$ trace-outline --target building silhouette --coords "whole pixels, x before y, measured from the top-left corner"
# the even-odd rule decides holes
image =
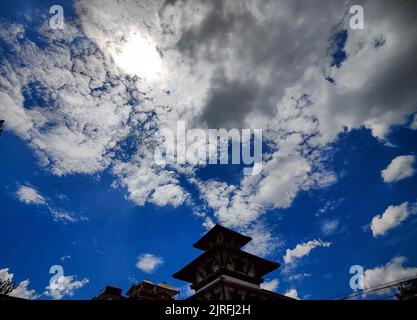
[[[242,247],[253,239],[219,225],[216,225],[192,246],[196,248],[205,251],[203,253],[179,271],[173,275],[174,278],[191,283],[191,288],[195,290],[195,294],[189,297],[190,300],[292,300],[292,298],[263,289],[260,286],[264,281],[263,277],[280,266],[281,264],[264,259],[241,250]]]
[[[174,297],[180,292],[174,288],[163,282],[156,284],[148,280],[144,280],[137,284],[132,285],[125,296],[122,295],[122,289],[110,286],[106,286],[104,290],[96,297],[92,300],[137,300],[142,301],[165,300],[174,300]]]
[[[155,284],[148,280],[144,280],[138,284],[134,285],[129,289],[127,293],[128,299],[133,300],[174,300],[174,297],[180,292],[174,288],[170,286],[165,282],[162,282],[158,284]]]
[[[260,288],[264,280],[263,276],[280,267],[279,263],[267,260],[251,254],[242,250],[243,246],[250,242],[252,238],[241,234],[220,225],[216,225],[192,246],[205,252],[173,275],[173,278],[191,283],[191,288],[196,292],[186,299],[193,300],[293,300],[293,298]],[[148,280],[143,280],[142,282],[132,285],[124,297],[121,289],[108,286],[93,300],[173,300],[179,291],[164,282],[155,284]]]
[[[125,298],[122,294],[122,289],[110,286],[106,286],[104,290],[96,297],[95,297],[91,300],[126,300],[126,296]]]

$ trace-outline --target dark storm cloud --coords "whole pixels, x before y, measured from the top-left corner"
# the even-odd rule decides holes
[[[244,81],[230,80],[226,78],[224,72],[218,72],[218,74],[212,78],[212,89],[202,116],[202,120],[211,128],[215,128],[220,125],[226,128],[237,127],[243,122],[246,114],[253,109],[253,106],[258,94],[259,90],[258,84],[254,81]]]
[[[224,1],[202,2],[211,6],[209,11],[200,24],[185,31],[176,46],[192,63],[206,61],[218,70],[226,70],[222,73],[216,72],[211,81],[212,88],[209,92],[200,120],[214,127],[242,126],[249,113],[255,110],[261,114],[273,116],[277,102],[281,99],[286,88],[298,80],[304,74],[305,68],[318,62],[316,56],[324,56],[331,33],[318,36],[324,24],[326,32],[330,31],[329,24],[339,21],[323,17],[336,15],[330,14],[339,8],[341,19],[345,10],[343,5],[331,5],[327,8],[322,5],[320,10],[313,4],[296,1],[286,1],[278,3],[272,7],[276,11],[276,15],[271,14],[269,7],[256,7],[262,12],[255,13],[251,7],[239,7],[235,10],[226,9]],[[227,70],[232,71],[233,77]]]
[[[235,31],[239,24],[251,25],[255,19],[249,12],[239,15],[232,12],[226,14],[223,7],[223,1],[217,1],[210,2],[212,8],[200,25],[196,28],[189,29],[183,33],[177,45],[178,49],[185,54],[194,59],[196,58],[201,48],[204,47],[204,58],[214,61],[218,59],[218,50],[227,47],[231,39],[229,39],[231,32]]]
[[[307,93],[312,94],[315,101],[322,99],[321,105],[316,107],[324,129],[331,137],[345,126],[350,128],[371,123],[384,129],[373,133],[380,136],[392,124],[401,122],[405,114],[412,113],[415,108],[416,68],[416,41],[405,34],[412,33],[407,25],[413,26],[417,12],[417,1],[392,2],[392,1],[371,1],[352,2],[322,1],[250,1],[239,3],[223,1],[202,1],[200,5],[206,9],[201,21],[184,29],[176,47],[192,65],[206,64],[210,66],[206,72],[214,71],[201,116],[201,121],[213,127],[243,126],[252,112],[274,118],[287,89],[298,86]],[[356,4],[363,5],[365,12],[365,30],[354,30],[349,28],[350,13],[349,8]],[[373,46],[382,37],[385,45],[374,49],[379,50],[377,56],[370,50],[367,42],[371,41]],[[334,86],[324,94],[321,80],[333,79]],[[339,50],[330,50],[341,33],[344,37]],[[305,70],[315,68],[315,79],[306,81]],[[225,70],[220,76],[218,70]],[[369,81],[361,84],[366,77]],[[387,62],[379,64],[377,60]]]

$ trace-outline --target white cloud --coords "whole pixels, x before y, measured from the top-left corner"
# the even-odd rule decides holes
[[[413,167],[415,162],[415,156],[408,155],[410,156],[399,156],[392,160],[392,161],[387,168],[381,171],[381,175],[383,178],[384,182],[396,182],[403,179],[410,177],[414,175],[415,171]]]
[[[334,220],[326,220],[322,222],[321,227],[321,231],[324,236],[329,236],[335,233],[339,227],[340,223],[341,222],[337,219],[332,219]]]
[[[152,254],[147,253],[140,256],[139,255],[136,265],[137,268],[146,273],[153,273],[158,267],[162,265],[164,261],[161,257],[156,256]]]
[[[85,277],[82,281],[75,280],[75,276],[60,276],[48,286],[45,288],[46,290],[44,294],[49,296],[56,300],[59,300],[66,296],[72,296],[76,293],[74,292],[89,283],[89,279]]]
[[[55,222],[60,222],[65,224],[70,223],[74,223],[80,221],[87,221],[89,218],[82,215],[57,208],[50,204],[35,188],[27,186],[20,186],[16,194],[19,200],[27,204],[33,204],[40,205],[46,208],[50,213],[52,217]]]
[[[0,280],[3,281],[11,281],[13,278],[13,274],[9,272],[9,269],[7,268],[3,269],[0,269]]]
[[[278,287],[279,285],[279,281],[277,279],[273,279],[269,281],[265,281],[265,282],[261,284],[261,288],[270,291],[275,291]]]
[[[215,215],[219,223],[231,227],[240,228],[251,224],[267,211],[273,208],[288,208],[300,189],[306,189],[328,185],[334,182],[334,176],[321,168],[316,168],[311,159],[307,159],[301,155],[305,150],[300,145],[303,138],[300,134],[290,134],[279,140],[279,150],[273,154],[271,159],[263,164],[263,176],[248,176],[242,179],[239,185],[232,185],[214,180],[210,180],[203,183],[194,179],[204,199],[210,207],[215,210]],[[310,154],[317,160],[318,155],[313,152]]]
[[[288,276],[288,280],[291,281],[300,281],[305,278],[311,276],[311,274],[305,273],[300,273],[298,274],[286,275],[287,278]]]
[[[389,230],[398,226],[404,221],[412,214],[416,213],[416,205],[411,205],[407,202],[405,202],[396,206],[392,205],[387,208],[382,215],[377,215],[372,219],[371,223],[371,227],[372,233],[374,237],[385,235]]]
[[[72,258],[71,255],[65,255],[61,257],[60,260],[61,261],[63,262],[64,261]]]
[[[265,257],[270,255],[278,249],[283,246],[283,242],[278,235],[273,235],[271,231],[268,228],[265,222],[260,221],[248,225],[243,228],[235,229],[239,232],[246,235],[251,237],[252,239],[243,249],[248,252],[258,256]]]
[[[88,217],[75,213],[74,213],[60,209],[49,207],[49,210],[55,222],[60,222],[64,224],[73,223],[75,223],[81,221],[89,221]]]
[[[173,206],[173,207],[177,207],[183,203],[186,199],[186,195],[181,187],[177,185],[172,184],[168,184],[160,187],[155,190],[152,196],[152,202],[160,206],[165,206],[169,204]]]
[[[10,296],[21,298],[23,299],[34,300],[39,298],[39,295],[37,295],[35,290],[33,289],[28,289],[28,287],[31,281],[27,280],[27,279],[21,282],[20,282],[18,286],[10,293]]]
[[[14,297],[31,300],[34,300],[40,297],[37,295],[35,290],[33,289],[28,289],[30,282],[27,278],[26,280],[22,281],[11,291],[9,295]],[[9,271],[8,267],[4,269],[0,269],[0,280],[5,281],[13,281],[14,274],[9,272]]]
[[[334,210],[341,205],[341,204],[344,200],[345,199],[341,198],[337,200],[329,200],[320,208],[316,214],[316,216],[319,216],[321,214],[323,214]]]
[[[403,267],[403,264],[408,260],[404,257],[395,257],[389,262],[384,266],[379,266],[375,268],[365,270],[364,275],[364,290],[371,289],[380,287],[386,284],[390,284],[397,281],[404,280],[408,279],[412,277],[417,277],[417,267]],[[388,289],[376,291],[373,293],[378,294],[385,294],[390,291],[389,287]]]
[[[287,249],[286,252],[285,256],[283,257],[285,264],[289,264],[295,261],[295,260],[303,257],[310,254],[311,250],[318,247],[330,247],[331,243],[329,242],[324,242],[320,240],[312,240],[305,243],[299,244],[298,243],[294,249]]]
[[[126,187],[129,193],[129,199],[139,205],[143,205],[148,201],[156,205],[162,206],[171,205],[177,207],[182,204],[187,198],[187,193],[179,186],[179,182],[174,172],[162,169],[152,164],[152,159],[136,157],[127,163],[117,161],[113,168],[113,173],[118,176],[122,185]]]
[[[41,204],[45,204],[45,198],[41,195],[39,194],[37,190],[32,187],[26,186],[20,186],[16,194],[19,200],[27,204],[37,204],[37,205]]]
[[[111,156],[109,152],[120,138],[124,137],[128,131],[126,124],[131,108],[127,101],[135,98],[135,93],[130,94],[128,89],[132,81],[120,79],[108,69],[105,57],[92,42],[85,38],[77,36],[80,32],[70,23],[66,23],[66,27],[57,39],[46,24],[37,30],[47,45],[39,46],[28,38],[23,43],[16,39],[24,36],[25,29],[21,26],[12,25],[3,23],[0,36],[17,54],[15,59],[3,64],[2,87],[0,91],[0,110],[6,119],[6,129],[11,130],[29,143],[39,157],[43,165],[51,169],[54,174],[61,175],[72,173],[93,173],[101,170],[109,165]],[[25,61],[21,64],[15,61]]]
[[[339,25],[342,29],[349,20],[342,15],[348,8],[336,2],[325,7],[312,5],[307,10],[312,17],[321,15],[324,9],[328,19],[315,19],[313,25],[306,19],[298,26],[285,18],[301,11],[297,0],[289,4],[269,2],[261,6],[255,3],[245,2],[238,6],[230,1],[214,4],[194,2],[190,3],[177,2],[167,5],[161,2],[145,3],[141,6],[128,2],[115,7],[111,1],[77,2],[76,6],[87,34],[104,52],[108,51],[109,42],[119,46],[122,38],[127,39],[135,32],[153,40],[164,54],[160,80],[150,83],[146,93],[152,97],[154,105],[145,102],[143,107],[150,107],[158,113],[157,127],[171,126],[179,119],[188,121],[190,125],[204,126],[202,122],[215,125],[230,124],[264,129],[264,135],[277,149],[266,157],[263,174],[260,178],[245,178],[238,184],[221,186],[223,191],[210,188],[214,183],[198,181],[202,197],[215,212],[216,220],[225,225],[239,227],[247,226],[270,208],[288,208],[300,190],[326,186],[335,181],[334,175],[326,170],[323,164],[322,150],[346,127],[351,129],[363,126],[371,128],[375,136],[382,138],[392,124],[400,123],[415,107],[413,94],[404,97],[395,113],[389,111],[393,104],[375,94],[375,90],[390,94],[390,90],[381,90],[390,84],[392,70],[409,70],[403,67],[403,59],[397,59],[399,54],[412,57],[415,51],[410,47],[395,46],[398,40],[414,33],[402,17],[404,8],[393,7],[389,9],[396,23],[378,18],[380,12],[388,9],[368,2],[366,9],[373,13],[367,18],[367,34],[349,33],[346,49],[348,58],[340,68],[326,67],[331,62],[323,58],[323,50],[329,46],[328,40],[335,31],[334,27]],[[130,199],[141,205],[148,201],[161,205],[177,204],[178,199],[161,200],[154,192],[161,185],[158,181],[154,187],[145,187],[127,174],[121,174],[122,184],[128,187]],[[230,41],[222,41],[225,30],[211,29],[216,10],[225,14],[220,20],[233,14],[233,21],[246,21],[244,39],[238,23],[226,22]],[[292,38],[294,34],[306,36],[298,42],[306,45],[287,48],[291,54],[281,56],[275,46]],[[233,109],[234,98],[238,99],[242,87],[257,91],[242,103],[237,103],[240,112]],[[268,44],[264,58],[259,58],[259,33],[271,38],[269,42],[262,40],[262,45]],[[375,38],[383,32],[387,44],[378,51],[373,46]],[[277,24],[276,33],[264,34],[262,26]],[[337,85],[330,85],[323,75],[323,70],[336,79]],[[118,23],[121,16],[133,17],[121,28]],[[194,11],[199,6],[199,14],[190,19],[182,19]],[[168,112],[162,111],[157,105],[176,106]],[[230,106],[218,103],[223,96],[229,97]],[[161,87],[170,89],[170,95],[163,95],[158,92]],[[103,11],[110,8],[114,14],[103,19]],[[402,91],[415,92],[412,83]],[[366,56],[369,69],[364,68],[362,62]],[[286,12],[286,16],[276,16],[272,12]],[[255,72],[259,76],[255,79],[246,76]],[[353,79],[363,79],[360,87]],[[303,23],[310,25],[307,35]],[[270,70],[280,70],[279,77]],[[313,67],[318,60],[321,65],[317,68]],[[247,21],[248,15],[254,19]],[[169,33],[165,29],[169,24]],[[242,50],[248,53],[242,56]]]
[[[296,289],[295,288],[291,288],[291,289],[284,294],[284,295],[294,299],[299,299],[298,297],[298,293]]]

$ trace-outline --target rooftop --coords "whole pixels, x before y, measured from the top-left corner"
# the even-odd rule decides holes
[[[224,227],[218,224],[217,224],[209,231],[199,240],[193,244],[194,247],[201,250],[207,250],[217,244],[222,242],[230,244],[240,248],[242,247],[252,240],[252,238],[239,233]]]

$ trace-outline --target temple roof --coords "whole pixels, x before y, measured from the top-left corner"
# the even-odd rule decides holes
[[[243,247],[245,245],[252,240],[252,238],[241,234],[217,224],[209,231],[199,240],[192,245],[197,249],[206,250],[220,242],[224,242],[235,246],[239,248]]]
[[[165,282],[162,282],[158,283],[158,286],[166,289],[173,292],[179,293],[179,291],[175,288],[171,286]]]
[[[274,270],[281,265],[278,263],[264,259],[241,250],[242,247],[252,240],[252,238],[241,234],[217,224],[199,240],[193,244],[194,247],[205,251],[203,253],[187,265],[173,275],[174,278],[189,282],[195,282],[195,273],[196,269],[216,255],[220,251],[227,251],[236,256],[252,261],[257,273],[250,276],[240,275],[238,277],[251,277],[255,284],[263,281],[262,277],[266,274]],[[216,274],[220,274],[226,272],[226,269],[230,271],[225,265],[222,265]]]
[[[157,284],[156,284],[151,281],[147,279],[143,279],[140,283],[132,285],[130,289],[127,291],[128,295],[132,294],[134,292],[140,288],[146,288],[150,290],[160,290],[160,289],[165,290],[169,292],[173,295],[180,293],[177,289],[169,285],[165,282],[161,282]]]
[[[261,277],[266,274],[267,274],[280,267],[280,264],[276,262],[270,261],[240,250],[234,246],[224,245],[218,245],[211,248],[203,253],[179,271],[172,276],[177,279],[189,282],[194,282],[194,272],[197,267],[208,258],[212,256],[215,251],[223,249],[231,250],[240,256],[248,259],[254,261],[256,265],[257,277]]]

